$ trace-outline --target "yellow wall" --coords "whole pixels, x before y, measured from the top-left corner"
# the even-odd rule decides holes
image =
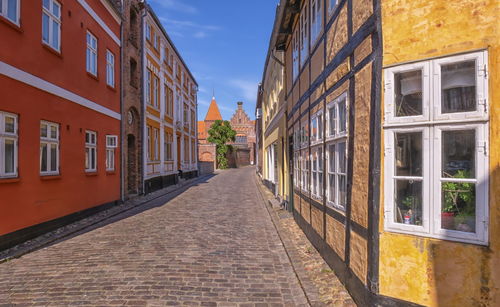
[[[490,245],[486,247],[385,232],[383,220],[384,212],[382,195],[380,217],[380,294],[398,298],[428,306],[500,306],[500,127],[500,0],[440,0],[426,1],[404,0],[382,0],[383,66],[487,48],[489,57],[490,147],[490,183],[489,204],[490,220],[489,235]]]

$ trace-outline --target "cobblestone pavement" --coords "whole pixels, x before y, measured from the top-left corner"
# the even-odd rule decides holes
[[[80,234],[19,258],[0,264],[0,304],[13,305],[67,306],[72,305],[105,306],[115,305],[156,306],[172,305],[205,306],[307,306],[308,302],[293,270],[283,246],[258,193],[254,177],[254,167],[225,171],[191,188],[166,203],[154,201],[128,211],[96,226],[93,230]]]

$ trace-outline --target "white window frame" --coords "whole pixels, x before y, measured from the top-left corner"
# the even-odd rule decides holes
[[[329,8],[328,12],[331,14],[333,11],[338,5],[340,0],[328,0],[328,4]]]
[[[297,78],[299,74],[300,67],[299,62],[299,40],[300,42],[298,27],[297,28],[293,36],[292,43],[292,74],[293,80],[294,82]]]
[[[152,154],[151,150],[152,146],[152,129],[154,129],[150,126],[146,126],[147,147],[147,158],[148,162],[151,162],[152,160]]]
[[[164,134],[164,139],[165,137],[164,144],[165,148],[164,149],[164,160],[167,161],[173,161],[173,135],[169,132],[165,131]]]
[[[146,22],[145,33],[146,40],[151,42],[151,25],[147,23]]]
[[[85,135],[85,149],[86,153],[89,152],[88,157],[86,154],[85,165],[85,171],[90,173],[91,172],[97,172],[98,159],[97,150],[97,132],[89,130],[86,130]],[[91,160],[92,155],[94,155],[94,159],[95,165],[91,165],[92,158]],[[87,136],[89,136],[88,140],[90,141],[87,141]]]
[[[60,3],[54,0],[46,0],[49,2],[49,6],[47,9],[43,4],[44,1],[42,1],[42,42],[53,49],[59,52],[61,44],[61,23],[62,7]],[[43,36],[43,15],[46,15],[48,18],[48,40],[45,40]],[[53,31],[54,23],[58,25],[57,41],[57,45],[54,44],[55,36],[54,38]],[[59,7],[59,16],[54,15],[53,10],[55,5]]]
[[[87,31],[86,36],[86,42],[87,40],[86,48],[86,66],[87,72],[95,76],[97,76],[98,72],[98,41],[97,39],[91,32]],[[93,45],[92,41],[95,41],[95,48]],[[91,65],[94,64],[94,66]]]
[[[326,121],[326,149],[327,165],[324,166],[327,169],[325,178],[327,185],[326,193],[327,205],[338,210],[345,211],[345,206],[340,204],[340,187],[338,178],[341,176],[345,176],[347,183],[348,153],[349,116],[350,105],[347,92],[344,92],[327,104],[325,119]],[[339,145],[341,143],[345,143],[345,149],[344,153],[345,161],[345,174],[340,171],[341,167],[339,158],[340,154]],[[339,106],[343,101],[345,105],[345,124],[344,131],[341,131],[340,122],[340,108]],[[331,201],[330,188],[332,184],[329,180],[332,175],[335,181],[334,197],[335,201]],[[335,145],[335,151],[334,155],[330,150],[330,146]],[[334,172],[330,168],[332,158],[335,168]],[[333,109],[335,118],[332,119],[330,110]],[[335,128],[335,132],[330,131],[333,125]],[[342,203],[346,203],[346,199],[344,199]],[[347,193],[347,185],[346,187],[346,195]]]
[[[116,159],[115,154],[116,148],[118,148],[118,137],[115,135],[106,135],[106,171],[114,171],[115,169],[115,163]]]
[[[106,53],[106,79],[107,85],[108,85],[114,88],[115,86],[115,57],[113,53],[109,50],[107,50]]]
[[[323,21],[322,6],[323,0],[311,0],[311,45],[314,45],[317,41],[322,30]]]
[[[302,160],[301,174],[302,178],[301,183],[301,188],[304,193],[308,193],[310,188],[309,169],[309,165],[310,161],[309,156],[309,149],[303,149],[305,150],[301,150]]]
[[[0,179],[11,178],[18,178],[18,115],[12,113],[4,112],[0,111]],[[5,168],[5,140],[14,141],[14,157],[13,172],[6,173]],[[7,117],[14,119],[14,132],[9,132],[5,131],[5,118]]]
[[[488,209],[489,173],[488,138],[489,140],[488,95],[487,51],[480,51],[467,54],[456,55],[388,68],[384,73],[386,78],[413,65],[413,67],[429,67],[429,80],[427,90],[424,86],[423,99],[423,110],[428,109],[428,120],[405,117],[406,122],[386,115],[384,129],[385,148],[384,167],[385,171],[384,182],[385,229],[389,231],[447,240],[483,245],[488,245],[489,214]],[[395,154],[394,134],[414,131],[423,131],[423,182],[422,187],[423,191],[422,210],[423,226],[418,226],[398,223],[394,222],[395,198],[394,172]],[[477,106],[476,111],[441,114],[441,82],[440,65],[458,63],[469,60],[476,60],[476,96]],[[475,200],[475,224],[476,228],[474,233],[455,230],[441,229],[442,183],[450,181],[476,183]],[[442,132],[453,130],[476,130],[475,167],[475,178],[471,179],[442,178]],[[385,109],[391,111],[393,100],[393,87],[390,83],[385,86]]]
[[[40,126],[45,126],[47,133],[46,137],[40,134],[40,173],[42,176],[49,175],[58,175],[60,172],[60,129],[60,125],[56,123],[45,121],[41,121]],[[47,148],[46,162],[47,170],[43,171],[42,168],[42,147],[44,144]],[[55,170],[53,170],[52,163],[52,155],[51,148],[52,144],[56,146],[56,161]],[[54,137],[51,136],[51,131],[52,127],[56,129],[56,136]]]
[[[155,108],[159,108],[159,100],[160,92],[159,94],[160,89],[159,84],[160,86],[160,78],[153,74],[153,105]]]
[[[150,69],[146,69],[146,101],[148,105],[152,106],[151,92],[152,90],[152,80],[153,74],[151,70]]]
[[[18,26],[20,26],[20,9],[21,1],[19,0],[13,0],[16,4],[16,13],[15,20],[11,19],[8,15],[9,1],[7,0],[3,0],[0,4],[0,16],[1,16],[7,19]]]
[[[311,117],[311,131],[310,136],[311,134],[311,145],[315,145],[319,143],[323,142],[323,128],[325,123],[324,122],[323,110],[321,110],[317,112]],[[314,133],[313,128],[313,124],[316,124],[316,133]]]
[[[153,128],[153,139],[154,143],[153,145],[154,161],[159,161],[160,159],[160,154],[159,141],[160,143],[159,129],[154,127]]]
[[[323,151],[323,145],[319,145],[311,149],[311,156],[310,160],[311,164],[311,195],[316,199],[321,200],[323,196],[323,182],[324,178]]]

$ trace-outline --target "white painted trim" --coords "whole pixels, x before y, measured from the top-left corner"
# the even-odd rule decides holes
[[[85,98],[67,90],[42,79],[19,69],[4,62],[0,61],[0,74],[21,82],[67,100],[71,101],[77,104],[103,114],[118,120],[121,120],[121,115],[118,113]]]
[[[115,42],[118,46],[121,46],[121,42],[120,40],[107,25],[97,14],[85,0],[77,0],[82,6],[89,14],[103,29]]]
[[[103,5],[108,11],[110,13],[117,23],[121,24],[122,22],[121,18],[120,17],[114,10],[108,2],[109,1],[104,0],[100,0],[100,1]]]

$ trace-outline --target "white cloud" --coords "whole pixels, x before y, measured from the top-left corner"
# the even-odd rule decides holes
[[[207,37],[207,33],[202,31],[199,31],[195,33],[194,36],[196,38],[203,38]]]
[[[252,103],[256,101],[257,95],[258,82],[254,82],[246,80],[234,79],[229,81],[230,84],[241,92],[241,97],[248,102]]]
[[[198,9],[196,7],[183,3],[185,1],[171,0],[150,0],[153,2],[157,4],[166,9],[172,10],[185,13],[194,14],[198,13]]]
[[[204,38],[208,36],[210,32],[221,30],[221,27],[212,25],[199,24],[191,21],[183,20],[177,20],[162,16],[158,18],[163,22],[168,33],[174,33],[182,34],[176,36],[186,36],[190,33],[194,32],[193,37],[200,39]]]

